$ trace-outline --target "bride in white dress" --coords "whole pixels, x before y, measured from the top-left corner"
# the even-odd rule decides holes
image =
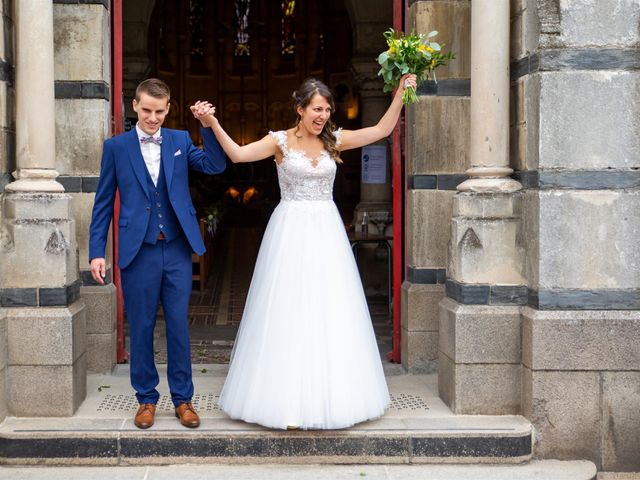
[[[336,129],[329,119],[335,105],[330,91],[321,81],[306,80],[294,95],[294,106],[297,116],[297,126],[285,131],[271,132],[259,141],[240,147],[226,134],[213,114],[215,110],[210,104],[202,104],[193,114],[212,128],[223,149],[234,163],[256,161],[275,156],[282,199],[271,216],[261,244],[225,383],[218,404],[230,417],[273,428],[337,429],[382,416],[390,400],[379,352],[358,271],[341,218],[332,199],[333,185],[340,151],[361,147],[388,136],[397,122],[402,106],[404,85],[416,86],[415,75],[404,76],[389,108],[376,126],[351,131]]]

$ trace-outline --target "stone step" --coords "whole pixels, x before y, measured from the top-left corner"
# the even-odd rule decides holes
[[[460,416],[433,418],[382,419],[345,430],[329,431],[276,431],[220,418],[204,418],[200,428],[192,430],[183,428],[170,414],[158,417],[152,429],[143,431],[136,428],[131,419],[89,418],[8,418],[0,426],[0,464],[148,464],[213,463],[315,463],[322,464],[377,463],[521,463],[530,460],[533,452],[532,426],[526,419],[516,416]]]
[[[134,480],[152,480],[195,479],[212,478],[230,480],[317,480],[323,479],[340,480],[351,480],[359,478],[370,480],[566,480],[594,480],[596,476],[596,468],[593,463],[585,461],[565,461],[548,460],[534,461],[521,465],[349,465],[345,466],[325,465],[195,465],[108,467],[0,467],[0,480],[14,480],[18,478],[22,480],[85,480],[89,477],[93,480],[123,478]]]

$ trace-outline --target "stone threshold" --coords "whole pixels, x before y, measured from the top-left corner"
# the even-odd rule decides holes
[[[341,430],[272,430],[256,425],[230,419],[217,407],[217,399],[228,368],[219,364],[194,367],[195,405],[201,416],[201,428],[187,429],[179,424],[173,413],[165,378],[166,367],[160,367],[160,398],[154,426],[147,430],[140,430],[132,424],[137,405],[129,384],[127,366],[120,366],[110,375],[89,375],[87,379],[87,397],[73,417],[7,417],[0,425],[0,464],[101,465],[214,463],[258,464],[267,463],[291,464],[410,463],[464,463],[519,464],[531,459],[533,452],[533,429],[531,423],[519,416],[455,416],[437,396],[437,375],[413,375],[392,373],[387,369],[387,381],[393,401],[384,417]]]
[[[103,419],[99,422],[70,422],[66,429],[38,428],[34,419],[29,419],[30,428],[21,428],[21,420],[13,418],[6,421],[0,433],[0,464],[86,464],[99,465],[204,463],[262,463],[266,462],[339,464],[352,463],[520,463],[530,460],[533,452],[531,426],[514,416],[511,427],[490,428],[492,418],[485,418],[486,427],[464,426],[465,418],[459,418],[447,425],[400,428],[353,428],[342,431],[286,431],[216,428],[212,425],[189,431],[167,428],[161,424],[149,431],[141,431],[129,424],[121,428],[118,421]]]
[[[516,465],[371,465],[364,464],[344,465],[316,465],[312,464],[298,465],[265,464],[257,465],[194,465],[97,467],[91,466],[61,467],[0,467],[0,479],[40,480],[44,478],[51,480],[121,479],[140,480],[206,479],[249,480],[318,480],[322,479],[341,480],[351,480],[362,478],[369,480],[460,480],[464,479],[487,480],[596,480],[596,468],[593,463],[586,461],[535,460],[526,464]],[[624,475],[618,476],[597,476],[597,480],[637,480],[638,476]]]

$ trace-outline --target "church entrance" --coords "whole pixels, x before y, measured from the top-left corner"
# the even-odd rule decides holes
[[[134,128],[136,117],[130,106],[136,85],[143,78],[156,77],[165,81],[172,90],[171,109],[164,126],[189,131],[195,144],[202,145],[200,126],[188,110],[196,100],[207,100],[216,106],[216,114],[229,134],[241,145],[260,139],[271,130],[287,129],[293,125],[292,93],[306,77],[315,77],[329,85],[335,95],[336,111],[332,119],[337,125],[348,129],[359,128],[362,124],[359,100],[360,88],[352,72],[354,49],[350,13],[344,0],[317,2],[238,0],[226,2],[163,0],[123,3],[123,65],[124,129]],[[192,196],[208,251],[203,257],[193,257],[193,287],[189,316],[194,364],[227,363],[239,324],[264,228],[280,196],[274,161],[265,161],[248,164],[229,164],[223,174],[211,177],[193,172],[190,180]],[[391,350],[392,333],[387,292],[389,252],[381,248],[370,256],[379,264],[377,270],[367,276],[380,278],[370,282],[372,291],[367,297],[383,358]],[[360,149],[343,153],[334,188],[334,198],[346,228],[350,230],[359,219],[354,216],[361,198]],[[155,357],[161,363],[166,361],[163,316],[159,308]],[[123,331],[126,340],[126,321]]]

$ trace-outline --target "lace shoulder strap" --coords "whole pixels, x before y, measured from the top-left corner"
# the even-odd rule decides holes
[[[284,156],[288,155],[287,136],[287,132],[283,130],[279,131],[269,131],[269,135],[273,137],[280,148]]]
[[[336,139],[336,146],[339,147],[341,146],[342,142],[342,127],[339,128],[333,132]]]

